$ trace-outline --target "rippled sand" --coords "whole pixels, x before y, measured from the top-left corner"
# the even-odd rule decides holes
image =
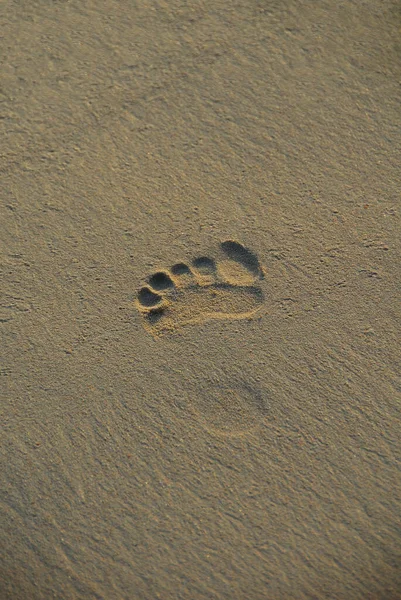
[[[260,1],[22,1],[5,0],[1,11],[0,158],[2,269],[0,317],[2,333],[1,385],[4,409],[0,600],[98,599],[103,600],[317,600],[394,600],[401,597],[400,542],[400,301],[401,11],[396,1]]]

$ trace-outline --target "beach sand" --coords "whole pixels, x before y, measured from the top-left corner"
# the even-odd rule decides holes
[[[3,447],[0,600],[138,599],[279,600],[284,599],[393,600],[401,597],[400,372],[401,8],[396,0],[317,0],[183,1],[7,0],[1,6],[0,158],[2,267],[1,291]]]

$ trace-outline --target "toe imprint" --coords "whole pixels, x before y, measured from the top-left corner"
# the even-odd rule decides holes
[[[177,263],[171,267],[171,274],[180,276],[178,275],[190,274],[191,272],[190,268],[184,263]]]
[[[230,259],[240,264],[241,265],[256,277],[263,279],[264,275],[264,272],[256,255],[248,249],[237,242],[230,240],[222,243],[221,247]]]
[[[152,275],[149,279],[149,283],[152,288],[159,291],[163,291],[168,289],[174,287],[174,283],[168,274],[164,272],[159,272]]]
[[[154,307],[162,302],[162,298],[159,294],[155,293],[148,287],[142,287],[138,294],[138,299],[141,305],[147,308]]]
[[[194,259],[192,263],[196,270],[198,270],[201,274],[208,275],[213,275],[216,271],[216,265],[214,260],[208,257],[200,257]]]
[[[148,284],[139,290],[137,300],[137,307],[142,314],[144,327],[154,335],[176,330],[185,325],[215,319],[232,319],[251,318],[262,306],[264,296],[260,283],[264,276],[264,272],[256,255],[234,240],[221,243],[220,250],[221,257],[216,259],[205,256],[195,257],[192,261],[192,268],[183,262],[174,264],[170,270],[159,271],[148,277]]]

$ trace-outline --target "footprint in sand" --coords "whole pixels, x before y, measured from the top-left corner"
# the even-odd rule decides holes
[[[250,432],[260,425],[269,412],[269,403],[265,392],[250,378],[246,378],[243,374],[233,373],[228,377],[226,376],[214,381],[207,376],[200,382],[194,383],[188,382],[186,389],[191,398],[191,408],[193,413],[205,429],[210,433],[226,437],[241,436]]]
[[[168,270],[162,270],[150,275],[145,286],[138,291],[137,306],[142,315],[145,328],[153,335],[159,335],[168,332],[172,332],[188,324],[198,323],[214,319],[239,319],[252,317],[262,306],[265,297],[259,283],[264,277],[264,271],[256,255],[240,243],[231,240],[221,243],[217,258],[202,256],[196,257],[190,266],[183,262],[175,264]]]

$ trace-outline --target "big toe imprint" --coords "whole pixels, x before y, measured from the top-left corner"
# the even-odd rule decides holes
[[[196,323],[212,319],[232,319],[251,318],[261,307],[264,297],[260,283],[264,276],[264,272],[256,255],[239,243],[229,240],[220,244],[219,255],[216,259],[204,256],[194,258],[190,267],[185,263],[176,263],[168,270],[161,270],[148,277],[147,284],[138,291],[137,307],[142,314],[144,327],[154,335],[176,330],[187,324]]]

